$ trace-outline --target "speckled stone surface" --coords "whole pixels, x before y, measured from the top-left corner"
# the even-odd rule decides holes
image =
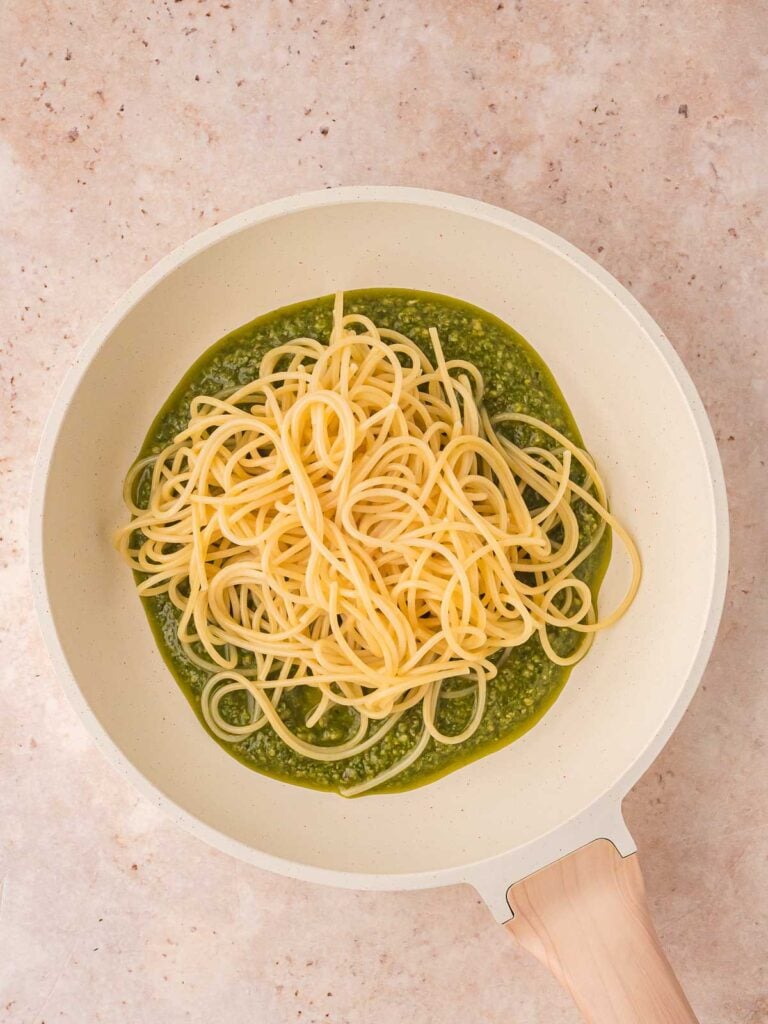
[[[657,926],[703,1024],[758,1024],[768,1021],[766,807],[765,565],[768,561],[764,504],[757,503],[766,447],[766,163],[768,9],[756,0],[647,2],[514,0],[175,2],[5,0],[0,35],[0,243],[2,321],[0,435],[2,690],[0,716],[0,1020],[9,1024],[187,1022],[442,1024],[575,1024],[579,1016],[554,981],[511,942],[469,888],[385,896],[332,891],[275,877],[216,853],[167,822],[109,768],[66,702],[41,646],[26,569],[26,509],[31,463],[50,398],[90,329],[143,270],[193,233],[251,205],[288,193],[335,184],[405,183],[464,193],[508,207],[561,233],[614,272],[659,320],[692,374],[716,427],[729,487],[733,530],[732,570],[724,622],[704,683],[666,751],[625,801],[626,817],[640,847]]]

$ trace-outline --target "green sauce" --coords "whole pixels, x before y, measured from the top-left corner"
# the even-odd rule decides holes
[[[345,293],[345,312],[364,313],[379,326],[396,329],[413,339],[431,356],[428,328],[436,327],[447,359],[460,357],[476,363],[486,383],[485,403],[491,413],[507,410],[527,413],[549,423],[579,445],[583,441],[559,388],[542,360],[520,335],[497,318],[469,304],[437,294],[396,289],[370,289]],[[400,791],[425,784],[509,743],[527,731],[553,703],[568,678],[570,670],[550,663],[535,636],[525,644],[506,653],[498,675],[489,685],[486,711],[478,730],[467,740],[454,746],[438,745],[431,740],[419,759],[395,779],[374,792]],[[160,452],[188,422],[190,401],[199,394],[211,394],[258,377],[260,360],[266,351],[299,336],[328,340],[332,322],[333,297],[329,296],[278,309],[234,331],[206,350],[176,387],[151,426],[139,457]],[[278,779],[323,790],[337,790],[372,778],[406,755],[421,733],[421,711],[413,707],[381,741],[359,755],[337,762],[323,763],[307,759],[288,748],[268,725],[238,744],[220,744],[247,767]],[[178,613],[166,596],[143,599],[155,639],[172,673],[201,721],[199,697],[208,674],[187,660],[176,637]],[[299,687],[284,692],[278,710],[293,732],[313,743],[336,745],[354,734],[357,716],[349,709],[335,706],[310,730],[304,723],[317,698],[311,688]],[[441,700],[435,721],[444,734],[459,733],[473,714],[474,697],[470,695]],[[575,572],[590,585],[595,599],[610,555],[610,537],[607,533],[595,552]],[[597,517],[584,502],[575,502],[574,507],[580,526],[580,545],[585,545],[599,526]],[[517,444],[535,443],[551,447],[551,440],[518,424],[507,432]],[[234,722],[248,720],[242,694],[222,702],[221,711]],[[575,649],[579,636],[568,629],[552,631],[552,643],[562,655]],[[466,680],[444,683],[446,691],[465,689]],[[138,483],[138,501],[148,486],[146,474]]]

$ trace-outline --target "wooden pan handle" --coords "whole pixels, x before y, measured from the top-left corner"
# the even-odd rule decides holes
[[[597,840],[510,887],[506,896],[515,916],[506,926],[523,946],[551,970],[569,992],[589,1024],[697,1024],[697,1020],[663,952],[650,917],[637,853],[623,858],[608,840]]]

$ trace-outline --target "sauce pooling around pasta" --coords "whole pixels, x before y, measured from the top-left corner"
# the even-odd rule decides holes
[[[602,486],[558,388],[537,356],[512,329],[474,307],[427,293],[375,290],[344,295],[344,319],[330,297],[276,311],[223,338],[195,364],[158,415],[137,462],[129,496],[143,546],[131,552],[151,623],[170,668],[212,735],[249,766],[279,778],[353,795],[371,789],[403,788],[429,780],[508,742],[527,728],[547,709],[591,638],[597,592],[609,546]],[[394,467],[400,490],[383,487],[366,481],[366,464]],[[362,405],[370,427],[356,443],[357,475],[351,472],[353,416]],[[443,602],[445,552],[455,548],[456,569]],[[267,526],[280,537],[276,547],[261,540]],[[427,471],[436,456],[446,478]],[[198,479],[201,460],[213,482]]]

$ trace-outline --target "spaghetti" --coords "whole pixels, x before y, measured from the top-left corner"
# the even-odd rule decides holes
[[[434,361],[410,339],[361,315],[345,315],[338,295],[328,345],[303,337],[273,349],[263,357],[258,379],[234,390],[192,399],[188,426],[163,451],[135,463],[125,483],[125,499],[133,520],[118,533],[116,543],[136,573],[141,596],[166,594],[179,612],[178,637],[189,660],[211,674],[201,694],[202,714],[213,735],[232,743],[268,726],[296,753],[323,762],[353,757],[380,741],[410,707],[421,708],[422,735],[404,758],[375,777],[341,792],[351,796],[388,782],[416,760],[430,741],[454,745],[472,736],[483,716],[488,682],[497,674],[498,654],[537,635],[545,654],[558,665],[571,665],[585,655],[596,632],[616,621],[631,603],[640,580],[640,559],[633,541],[608,509],[605,490],[591,456],[543,421],[513,411],[490,417],[483,404],[484,380],[472,362],[444,359],[437,331],[430,330]],[[607,523],[628,551],[633,576],[626,594],[612,613],[598,621],[589,586],[573,574],[598,545]],[[336,747],[309,743],[285,726],[279,706],[286,687],[314,687],[318,699],[305,724],[315,726],[334,704],[354,708],[359,724],[354,735]],[[475,696],[473,712],[463,731],[447,736],[436,727],[435,715],[444,681],[464,675]],[[580,545],[575,500],[590,506],[603,523],[586,544]],[[245,693],[250,708],[249,721],[234,725],[221,710],[225,697]],[[582,634],[578,649],[564,657],[556,652],[550,632],[560,627]],[[504,433],[505,424],[522,426],[550,442],[518,446]],[[150,475],[146,508],[137,501],[137,481]]]

